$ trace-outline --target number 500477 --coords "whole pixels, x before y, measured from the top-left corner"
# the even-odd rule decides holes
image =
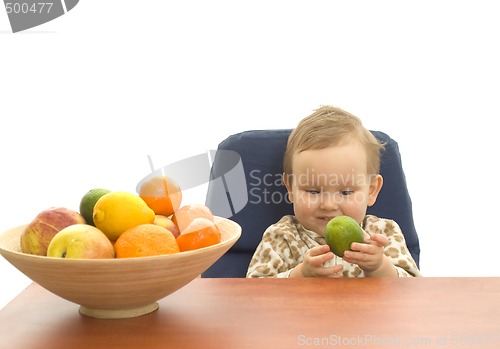
[[[50,13],[51,7],[52,9],[53,3],[51,2],[40,2],[31,4],[25,3],[13,3],[7,2],[5,4],[6,10],[8,14],[12,13],[19,14],[26,14],[30,13],[34,14],[41,13]]]

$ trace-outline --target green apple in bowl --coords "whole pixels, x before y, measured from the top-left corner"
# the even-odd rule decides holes
[[[68,258],[115,258],[115,251],[113,245],[106,235],[102,231],[95,227],[87,224],[74,224],[63,229],[56,234],[52,239],[48,247],[47,254],[48,257]]]

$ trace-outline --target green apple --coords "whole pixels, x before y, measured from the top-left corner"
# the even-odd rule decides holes
[[[331,219],[327,224],[325,228],[325,239],[331,250],[334,254],[340,257],[343,257],[345,251],[350,249],[351,244],[354,242],[364,243],[364,233],[358,222],[349,216],[338,216]]]
[[[153,223],[161,226],[164,227],[170,231],[174,236],[174,237],[178,237],[180,234],[179,228],[177,226],[173,221],[173,220],[166,216],[157,214],[156,216],[155,214],[155,218]]]
[[[68,226],[75,224],[82,224],[86,223],[84,217],[76,211],[63,207],[52,207],[42,211],[27,225],[20,238],[21,252],[36,255],[46,256],[48,246],[52,239],[59,231]]]
[[[106,235],[102,231],[95,227],[87,224],[74,224],[63,229],[54,236],[48,247],[47,254],[48,257],[68,258],[115,258],[115,251],[113,245]]]

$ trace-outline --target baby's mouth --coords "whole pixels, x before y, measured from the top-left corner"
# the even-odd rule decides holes
[[[334,218],[333,216],[322,216],[318,217],[320,220],[325,220],[323,221],[327,222]]]

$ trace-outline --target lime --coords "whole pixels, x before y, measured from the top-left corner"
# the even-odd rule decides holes
[[[93,210],[96,203],[99,198],[106,194],[110,192],[110,190],[101,188],[93,188],[86,193],[82,198],[80,202],[80,213],[85,219],[86,223],[90,225],[95,226],[93,219]]]
[[[325,239],[331,250],[334,254],[340,257],[343,257],[345,251],[350,249],[350,247],[353,242],[357,242],[361,243],[364,242],[364,234],[362,229],[358,223],[352,218],[348,216],[338,216],[331,219],[327,224],[325,228]]]

